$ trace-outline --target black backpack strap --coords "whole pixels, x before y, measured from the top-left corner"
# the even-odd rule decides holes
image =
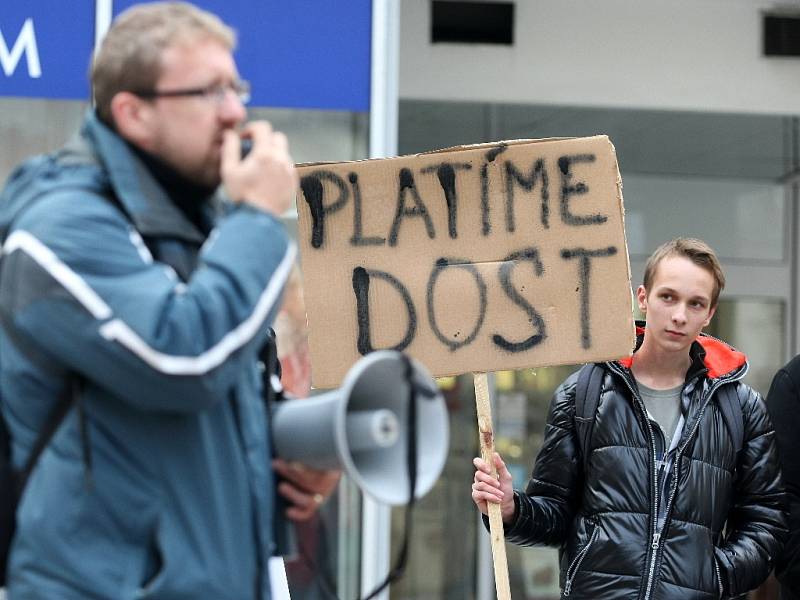
[[[86,416],[80,401],[80,395],[84,381],[82,377],[74,373],[70,373],[64,387],[38,435],[22,470],[13,474],[16,498],[20,497],[29,477],[39,458],[74,403],[78,411],[80,434],[87,480],[91,479],[91,451],[88,438],[88,430]],[[10,197],[18,193],[33,180],[51,168],[58,159],[51,155],[42,155],[33,158],[17,168],[8,181],[10,182],[2,192],[1,198]],[[4,310],[0,310],[0,325],[17,348],[35,364],[41,364],[43,358],[23,336],[16,334],[11,314]],[[0,234],[0,246],[4,242],[14,223],[24,210],[33,204],[33,200],[45,195],[40,193],[13,216],[12,220]],[[2,435],[9,446],[1,449],[6,457],[10,458],[10,433],[4,422]],[[73,186],[77,189],[83,190],[85,186]],[[12,469],[9,461],[8,468]]]
[[[66,416],[73,404],[79,405],[80,382],[74,375],[67,383],[39,432],[33,446],[22,470],[16,474],[16,486],[17,498],[21,496],[28,479],[42,453],[49,443]],[[79,415],[84,462],[87,469],[87,477],[91,469],[91,459],[84,411],[79,409]]]
[[[63,388],[40,430],[22,469],[15,473],[15,491],[18,499],[21,495],[28,478],[42,453],[74,403],[78,411],[83,458],[86,469],[87,479],[90,478],[91,466],[91,451],[88,439],[88,431],[85,413],[80,402],[80,395],[85,381],[79,374],[69,372],[66,376],[67,380]],[[17,333],[9,314],[0,309],[0,322],[7,336],[22,353],[30,360],[36,364],[40,364],[43,357],[24,336]],[[10,433],[7,429],[4,433],[10,441]],[[6,455],[10,456],[10,447]]]
[[[585,365],[580,369],[575,390],[575,417],[576,431],[578,436],[584,469],[588,466],[588,458],[590,450],[590,443],[597,410],[599,404],[604,374],[603,368],[595,363],[590,363]]]
[[[720,407],[723,419],[730,435],[737,455],[743,446],[744,438],[744,417],[738,395],[737,390],[737,385],[734,383],[721,385],[717,393],[718,403]]]
[[[0,414],[0,440],[2,444],[3,459],[0,463],[2,470],[0,476],[4,486],[8,486],[0,492],[0,587],[7,582],[7,566],[8,556],[16,527],[15,515],[18,503],[28,479],[39,458],[65,417],[73,403],[73,396],[77,391],[77,384],[70,381],[61,394],[38,435],[22,470],[15,472],[10,462],[11,448],[10,434],[2,416]],[[87,456],[84,449],[84,460]]]

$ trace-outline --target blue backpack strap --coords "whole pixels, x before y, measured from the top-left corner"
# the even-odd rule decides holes
[[[737,385],[734,383],[721,385],[717,393],[718,403],[727,429],[730,435],[737,455],[743,446],[744,436],[744,417],[738,395],[737,390]]]
[[[602,390],[604,371],[602,367],[594,363],[590,363],[583,366],[579,372],[575,393],[575,422],[583,463],[585,471],[588,466],[588,461],[591,437]]]

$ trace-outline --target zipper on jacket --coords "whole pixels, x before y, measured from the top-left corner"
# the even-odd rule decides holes
[[[715,556],[713,557],[714,563],[714,567],[718,586],[719,598],[722,599],[724,591],[719,565],[717,560]]]
[[[661,536],[660,532],[658,532],[653,534],[652,543],[651,542],[651,547],[653,550],[657,550],[660,540],[660,536]]]
[[[659,492],[657,467],[658,461],[657,452],[652,425],[643,402],[626,374],[614,363],[607,363],[623,380],[630,391],[642,414],[647,427],[651,451],[652,467],[652,474],[651,481],[653,493],[653,505],[651,515],[651,543],[648,552],[648,559],[649,563],[646,589],[644,599],[648,600],[651,593],[655,569],[657,552],[660,544],[661,530],[657,528],[659,501]]]
[[[677,451],[675,459],[675,472],[673,475],[669,499],[665,508],[665,518],[662,526],[662,530],[671,519],[671,513],[673,504],[677,491],[680,469],[680,459],[699,428],[701,422],[705,412],[712,398],[718,389],[722,385],[731,381],[737,381],[745,375],[737,376],[723,379],[718,379],[709,389],[691,431]],[[719,567],[715,559],[714,559],[718,577],[718,584],[721,584],[721,576],[718,571]]]
[[[568,568],[567,573],[563,596],[566,597],[570,596],[573,581],[579,570],[580,566],[594,541],[598,532],[598,528],[596,524],[589,539],[589,540],[584,548],[576,556]]]
[[[710,387],[693,426],[689,434],[678,449],[674,461],[674,471],[670,488],[670,494],[665,509],[665,517],[659,533],[663,530],[671,519],[671,513],[672,507],[677,491],[680,469],[680,461],[686,448],[697,432],[705,412],[714,394],[721,385],[728,382],[726,378],[725,380],[719,380]],[[654,536],[653,550],[654,548],[653,564],[656,564],[655,555],[659,549],[658,547],[660,539],[660,535],[657,541]],[[718,585],[721,580],[716,559],[714,559],[718,578]],[[645,600],[649,599],[649,589],[645,596]]]

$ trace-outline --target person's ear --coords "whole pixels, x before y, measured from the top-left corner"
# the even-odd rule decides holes
[[[154,116],[152,103],[132,93],[123,91],[115,94],[111,101],[111,113],[115,127],[120,136],[143,149],[148,150],[154,134]]]
[[[637,301],[640,311],[644,314],[646,314],[647,308],[647,291],[643,285],[639,285],[636,292]]]

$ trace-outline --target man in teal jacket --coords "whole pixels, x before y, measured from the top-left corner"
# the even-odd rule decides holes
[[[273,531],[277,514],[267,415],[259,359],[296,253],[278,217],[293,202],[296,176],[285,138],[263,121],[244,125],[247,84],[240,80],[232,55],[234,33],[214,16],[183,3],[140,5],[117,18],[94,61],[92,77],[96,107],[73,140],[60,152],[28,161],[11,176],[0,202],[0,237],[3,241],[0,274],[0,384],[3,414],[13,439],[12,461],[20,469],[59,398],[71,393],[74,404],[36,464],[21,499],[9,565],[8,591],[10,599],[265,599],[271,597],[267,563],[275,548]],[[326,473],[295,472],[279,463],[291,517],[307,518],[333,483]],[[241,159],[241,138],[252,140],[252,151]],[[215,192],[221,183],[227,198],[223,203]]]

